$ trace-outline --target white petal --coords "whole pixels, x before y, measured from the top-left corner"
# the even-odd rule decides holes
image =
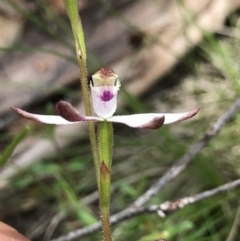
[[[200,109],[200,107],[195,107],[195,108],[188,112],[178,113],[162,113],[165,117],[164,125],[165,124],[169,124],[178,122],[189,119],[190,118],[196,115]]]
[[[43,115],[33,114],[25,111],[21,109],[12,107],[13,110],[19,115],[25,118],[39,122],[49,124],[63,125],[72,124],[78,123],[84,121],[101,121],[100,118],[96,117],[88,117],[84,116],[82,120],[77,121],[73,122],[72,121],[68,121],[60,116],[52,115]]]
[[[114,116],[107,119],[107,121],[119,123],[122,123],[134,128],[147,129],[155,129],[159,128],[163,125],[164,121],[164,115],[152,116],[148,114],[134,114],[136,115],[120,116]]]
[[[170,114],[172,113],[155,113],[141,114],[137,114],[125,116],[115,116],[108,118],[108,121],[126,124],[127,125],[134,128],[139,128],[156,129],[162,126],[162,124],[169,124],[185,120],[190,118],[197,114],[200,108],[198,107],[188,112]]]

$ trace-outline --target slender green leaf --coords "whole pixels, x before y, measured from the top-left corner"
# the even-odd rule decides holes
[[[23,140],[27,133],[28,133],[30,129],[28,126],[24,128],[13,140],[3,153],[0,157],[0,167],[4,165],[12,154],[15,149],[19,143]]]
[[[70,210],[74,211],[79,220],[80,220],[86,225],[90,225],[96,222],[97,220],[92,213],[92,211],[85,205],[81,201],[78,197],[77,195],[69,184],[63,177],[59,176],[57,176],[58,184],[62,190],[61,193],[65,200],[65,204],[67,205],[67,209]]]

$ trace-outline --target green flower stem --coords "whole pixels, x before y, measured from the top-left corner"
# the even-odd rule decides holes
[[[87,81],[87,70],[86,63],[83,58],[79,58],[78,61],[80,69],[80,78],[82,89],[84,103],[85,107],[85,111],[87,116],[92,116],[92,111],[88,88]],[[96,176],[98,187],[99,189],[100,183],[100,177],[99,173],[100,167],[98,155],[98,151],[97,140],[95,131],[94,124],[93,122],[88,122],[88,128],[89,136],[93,157],[95,169]]]
[[[84,33],[82,23],[78,13],[78,5],[77,0],[64,0],[65,5],[67,13],[69,17],[71,24],[72,30],[74,37],[76,46],[77,54],[77,55],[81,55],[81,59],[82,57],[86,63],[87,56],[86,55],[86,47],[84,37]]]
[[[109,170],[111,172],[112,157],[113,147],[113,130],[112,123],[110,122],[105,121],[103,122],[99,122],[98,125],[98,141],[99,155],[99,159],[101,163],[104,162],[106,166]]]
[[[110,216],[109,212],[110,202],[110,197],[111,177],[111,173],[107,167],[104,162],[101,163],[100,172],[100,208],[102,224],[103,233],[104,241],[112,241],[110,223]]]
[[[86,52],[86,48],[84,38],[84,33],[81,20],[78,13],[78,9],[77,0],[64,0],[67,13],[69,17],[71,24],[73,35],[75,40],[76,52],[79,66],[80,70],[80,78],[84,103],[86,115],[91,116],[92,115],[92,111],[90,99],[89,95],[87,75]],[[94,162],[95,167],[95,171],[97,179],[98,189],[100,185],[100,179],[99,174],[100,166],[98,156],[98,154],[96,136],[95,132],[94,123],[88,123],[88,127],[89,135],[91,146]]]
[[[111,166],[112,162],[113,142],[113,132],[112,123],[108,122],[104,121],[106,122],[100,122],[98,126],[98,131],[99,153],[99,159],[101,164],[100,169],[100,208],[102,224],[103,231],[104,241],[112,241],[110,223],[110,215],[109,215],[111,188]]]

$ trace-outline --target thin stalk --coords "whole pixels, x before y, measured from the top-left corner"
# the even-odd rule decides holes
[[[84,32],[82,24],[81,19],[78,13],[78,9],[77,0],[73,1],[74,0],[64,0],[65,5],[67,13],[69,17],[73,34],[75,41],[76,50],[77,58],[80,70],[80,78],[82,90],[84,106],[85,106],[85,111],[87,116],[92,116],[92,111],[89,93],[88,87],[87,70],[87,66],[86,61],[87,57],[86,52],[86,47],[84,37]],[[95,132],[94,123],[88,123],[88,127],[89,135],[94,163],[98,187],[99,189],[100,183],[100,176],[99,178],[100,167],[98,158],[98,154],[96,136]]]
[[[112,241],[110,222],[110,216],[109,212],[110,206],[110,200],[111,178],[111,166],[112,162],[113,142],[113,132],[112,123],[106,122],[107,121],[101,123],[100,122],[98,127],[99,155],[99,159],[101,164],[100,169],[100,203],[99,203],[101,215],[103,233],[104,241]]]
[[[87,69],[85,60],[79,56],[78,61],[79,66],[80,70],[80,78],[82,89],[83,98],[85,109],[86,114],[87,116],[91,116],[92,114],[91,101],[90,103],[89,92],[87,82],[88,82],[87,77]],[[89,136],[91,147],[94,163],[96,176],[98,187],[99,189],[100,183],[100,173],[99,175],[100,170],[100,166],[98,156],[98,149],[96,135],[95,131],[94,124],[93,122],[88,122],[88,128]]]
[[[111,173],[107,167],[104,162],[101,163],[100,176],[100,200],[99,204],[100,208],[103,233],[103,235],[104,241],[112,241],[111,231],[110,222],[110,215],[109,211],[110,203],[110,195],[111,177]]]

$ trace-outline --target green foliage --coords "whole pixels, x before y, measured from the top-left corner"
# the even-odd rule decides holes
[[[61,176],[57,175],[55,186],[54,188],[56,193],[57,194],[59,199],[59,203],[61,204],[61,208],[64,212],[68,212],[73,213],[77,217],[79,221],[85,225],[89,225],[94,223],[98,220],[97,219],[90,209],[85,205],[79,199],[75,192],[66,180]]]
[[[3,152],[3,153],[0,154],[0,167],[2,167],[8,160],[17,146],[24,138],[26,136],[30,129],[29,127],[25,127],[18,135],[16,135],[12,141],[8,146]]]

